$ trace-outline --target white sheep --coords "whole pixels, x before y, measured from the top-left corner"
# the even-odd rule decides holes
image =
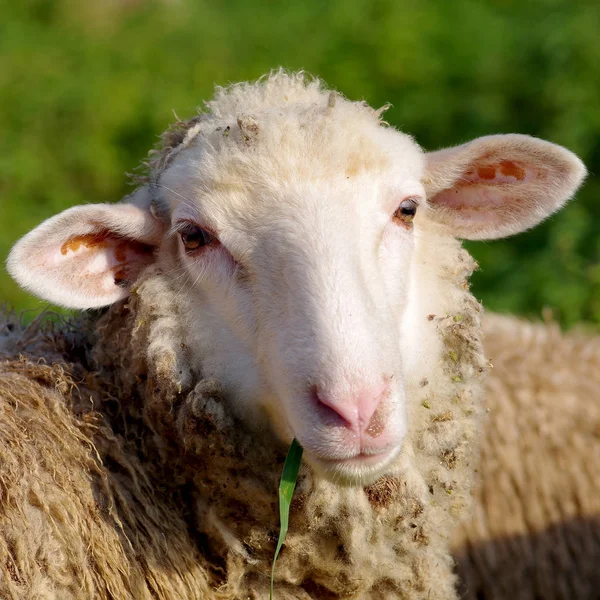
[[[218,89],[206,112],[172,129],[150,162],[147,181],[123,204],[78,205],[46,221],[16,244],[8,260],[9,271],[23,287],[56,304],[81,309],[112,306],[50,336],[35,331],[6,333],[15,347],[3,365],[0,449],[10,467],[0,500],[0,592],[9,597],[265,598],[277,524],[276,485],[285,446],[296,436],[306,451],[289,535],[276,569],[276,588],[281,598],[421,598],[447,600],[456,596],[449,537],[469,505],[477,457],[477,437],[483,405],[481,375],[487,369],[481,346],[480,306],[469,293],[467,279],[475,264],[455,238],[490,239],[522,232],[561,207],[579,186],[586,169],[572,153],[551,143],[521,135],[490,136],[438,152],[426,153],[409,137],[382,123],[381,112],[327,91],[320,81],[279,71],[257,82]]]

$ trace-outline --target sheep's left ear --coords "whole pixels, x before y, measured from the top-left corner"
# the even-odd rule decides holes
[[[464,145],[426,154],[427,164],[423,182],[433,218],[447,225],[455,236],[466,239],[493,239],[512,235],[534,226],[559,209],[575,192],[585,177],[586,169],[578,157],[564,148],[549,142],[523,135],[509,134],[478,138]]]

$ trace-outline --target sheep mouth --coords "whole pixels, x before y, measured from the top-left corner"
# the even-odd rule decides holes
[[[352,456],[343,458],[315,457],[309,458],[319,473],[332,482],[352,486],[362,486],[370,484],[386,473],[398,454],[400,449],[392,448],[376,453],[360,452]]]
[[[363,452],[361,452],[353,456],[346,458],[319,458],[319,460],[325,464],[329,464],[333,466],[338,465],[345,465],[350,466],[355,465],[368,466],[378,464],[389,455],[390,451],[386,451],[375,454],[370,454]]]

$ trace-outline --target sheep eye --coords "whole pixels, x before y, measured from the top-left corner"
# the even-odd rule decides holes
[[[181,239],[186,250],[191,251],[196,250],[211,243],[215,239],[212,235],[203,229],[192,224],[187,224],[180,232]]]
[[[411,198],[407,198],[402,201],[400,205],[396,210],[393,216],[394,220],[399,221],[403,223],[411,223],[413,220],[416,214],[418,204],[417,201]]]

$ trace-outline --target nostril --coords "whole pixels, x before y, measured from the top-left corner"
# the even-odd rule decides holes
[[[316,385],[312,386],[311,393],[315,403],[330,414],[332,413],[343,420],[346,426],[361,432],[366,432],[374,438],[383,430],[383,422],[377,419],[378,409],[383,399],[389,395],[390,389],[390,383],[385,383],[376,388],[369,388],[362,392],[348,397],[339,398],[334,394],[326,394]]]
[[[388,381],[378,388],[369,390],[359,396],[358,401],[358,411],[361,431],[366,431],[371,434],[371,430],[380,429],[382,425],[375,426],[375,421],[379,421],[382,419],[377,419],[378,411],[382,401],[389,395],[391,387]]]
[[[312,393],[313,397],[322,408],[326,408],[328,412],[332,412],[343,420],[345,424],[353,428],[357,425],[359,420],[358,407],[352,403],[340,402],[333,400],[331,397],[324,394],[319,390],[318,386],[314,385],[312,388]]]

